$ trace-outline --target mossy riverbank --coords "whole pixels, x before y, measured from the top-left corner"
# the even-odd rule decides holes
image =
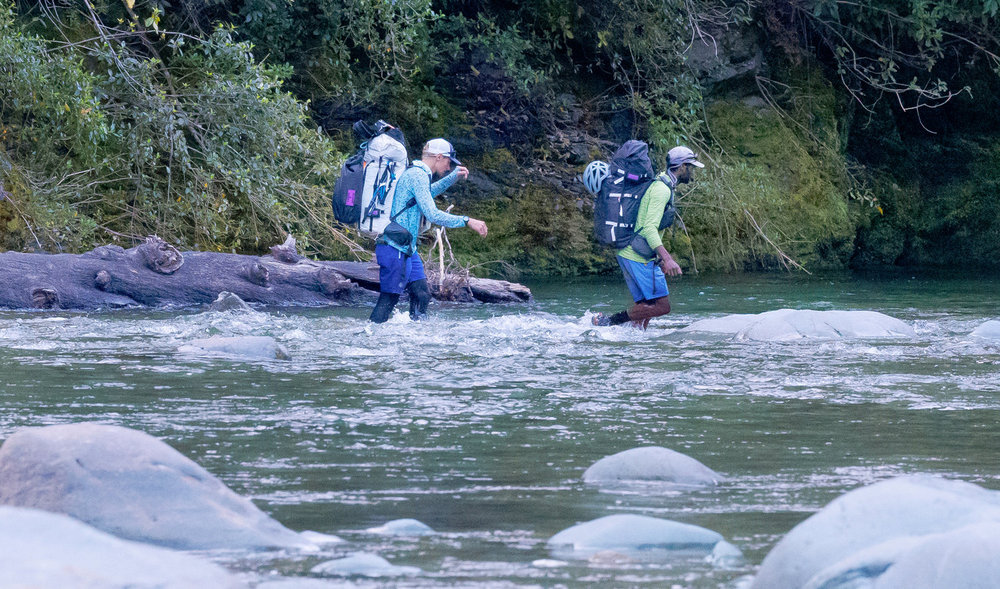
[[[629,137],[648,141],[660,168],[667,149],[680,143],[692,146],[709,166],[677,194],[682,221],[663,236],[668,248],[688,272],[911,266],[1000,268],[1000,211],[995,198],[1000,160],[1000,49],[990,32],[997,16],[995,4],[970,6],[908,26],[914,15],[883,10],[878,18],[847,4],[834,13],[799,10],[793,2],[708,2],[698,5],[636,1],[523,3],[355,0],[336,3],[215,2],[193,11],[103,0],[40,11],[34,3],[0,3],[0,248],[24,251],[81,252],[109,243],[130,247],[154,233],[185,249],[255,254],[293,234],[305,254],[322,259],[365,258],[373,244],[334,223],[328,198],[345,155],[355,149],[348,129],[355,120],[385,118],[405,130],[413,156],[431,136],[451,139],[474,174],[448,192],[460,211],[487,220],[492,230],[485,241],[463,231],[448,232],[458,264],[482,275],[578,275],[615,271],[614,255],[591,239],[591,197],[575,179],[590,159],[606,158]],[[891,44],[868,44],[884,35],[914,50],[902,56]]]

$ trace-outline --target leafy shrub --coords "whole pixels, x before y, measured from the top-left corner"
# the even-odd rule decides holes
[[[786,257],[810,268],[845,265],[853,249],[855,219],[846,199],[850,180],[838,139],[836,107],[831,88],[819,77],[801,77],[794,97],[784,110],[748,106],[739,102],[719,101],[706,108],[717,151],[713,156],[714,162],[678,202],[690,232],[697,263],[707,268],[736,269],[776,268],[790,263]]]
[[[339,159],[330,142],[311,127],[305,106],[281,88],[286,70],[257,64],[247,44],[234,41],[231,29],[220,27],[208,38],[148,34],[140,28],[116,42],[100,22],[91,41],[58,45],[20,31],[11,8],[5,5],[0,10],[0,115],[5,122],[4,147],[11,162],[3,183],[17,188],[5,206],[18,206],[17,217],[36,232],[38,248],[77,250],[88,248],[112,238],[130,240],[154,233],[185,248],[254,252],[281,241],[285,232],[294,233],[308,252],[343,251],[341,236],[332,230],[327,193]]]

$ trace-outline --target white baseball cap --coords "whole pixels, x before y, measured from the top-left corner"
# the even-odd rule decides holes
[[[704,164],[697,160],[697,155],[689,148],[685,146],[678,146],[669,150],[668,154],[669,164],[669,168],[674,168],[684,164],[689,163],[700,168],[704,168]]]
[[[460,161],[457,159],[455,150],[450,142],[442,138],[436,138],[428,141],[425,145],[423,151],[430,155],[446,155],[456,165],[462,165]]]

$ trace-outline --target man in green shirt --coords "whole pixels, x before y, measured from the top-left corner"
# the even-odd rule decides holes
[[[694,169],[704,167],[693,151],[684,146],[678,146],[668,152],[668,175],[671,185],[661,181],[654,181],[645,192],[640,202],[636,223],[635,234],[644,238],[650,249],[640,253],[631,245],[617,251],[617,259],[635,304],[626,310],[610,315],[599,313],[592,318],[593,324],[599,326],[621,325],[628,322],[645,329],[652,318],[670,313],[669,291],[666,282],[666,276],[678,276],[683,272],[663,246],[659,226],[665,208],[671,197],[675,185],[689,183],[693,178]]]

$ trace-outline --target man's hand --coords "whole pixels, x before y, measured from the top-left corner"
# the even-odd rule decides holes
[[[456,169],[458,179],[464,179],[468,177],[469,171],[465,166],[458,166]]]
[[[485,237],[487,234],[488,229],[486,223],[480,220],[471,218],[467,221],[467,226],[477,232],[480,236]]]
[[[665,259],[661,259],[660,264],[661,269],[666,276],[678,276],[682,274],[682,271],[680,267],[670,256]]]

